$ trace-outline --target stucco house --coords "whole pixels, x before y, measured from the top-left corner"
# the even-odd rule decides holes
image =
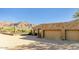
[[[78,23],[79,20],[75,21],[67,22],[58,23],[54,23],[42,24],[41,24],[34,27],[32,28],[34,29],[32,30],[34,35],[35,31],[37,31],[37,36],[41,38],[49,39],[56,40],[72,40],[79,41],[79,21]]]

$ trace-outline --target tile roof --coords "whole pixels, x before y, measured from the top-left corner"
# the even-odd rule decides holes
[[[34,29],[79,29],[79,20],[74,20],[76,21],[68,22],[56,23],[52,23],[44,24],[40,24],[34,27]]]

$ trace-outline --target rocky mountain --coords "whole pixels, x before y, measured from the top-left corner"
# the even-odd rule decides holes
[[[20,22],[16,23],[8,22],[0,22],[0,27],[5,27],[12,26],[10,27],[14,26],[22,28],[27,28],[25,27],[31,28],[35,25],[33,24],[31,24],[27,22]]]

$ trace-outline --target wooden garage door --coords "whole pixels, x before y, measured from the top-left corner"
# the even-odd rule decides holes
[[[45,30],[45,34],[44,35],[46,36],[43,36],[47,39],[60,40],[61,40],[61,31],[57,30]]]
[[[69,40],[79,40],[79,31],[77,30],[66,30],[66,39]]]

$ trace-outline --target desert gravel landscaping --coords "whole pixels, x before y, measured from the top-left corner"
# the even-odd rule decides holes
[[[15,36],[8,35],[0,34],[0,49],[13,50],[78,50],[79,48],[79,42],[71,41],[66,41],[58,40],[60,41],[56,40],[50,40],[38,38],[36,36],[32,36],[26,35],[27,36],[14,35]]]
[[[34,43],[36,41],[25,40],[19,39],[23,37],[24,36],[20,36],[18,35],[12,36],[8,35],[0,34],[0,48],[14,48],[16,46],[21,45],[25,45],[23,44],[27,45],[31,43]]]

